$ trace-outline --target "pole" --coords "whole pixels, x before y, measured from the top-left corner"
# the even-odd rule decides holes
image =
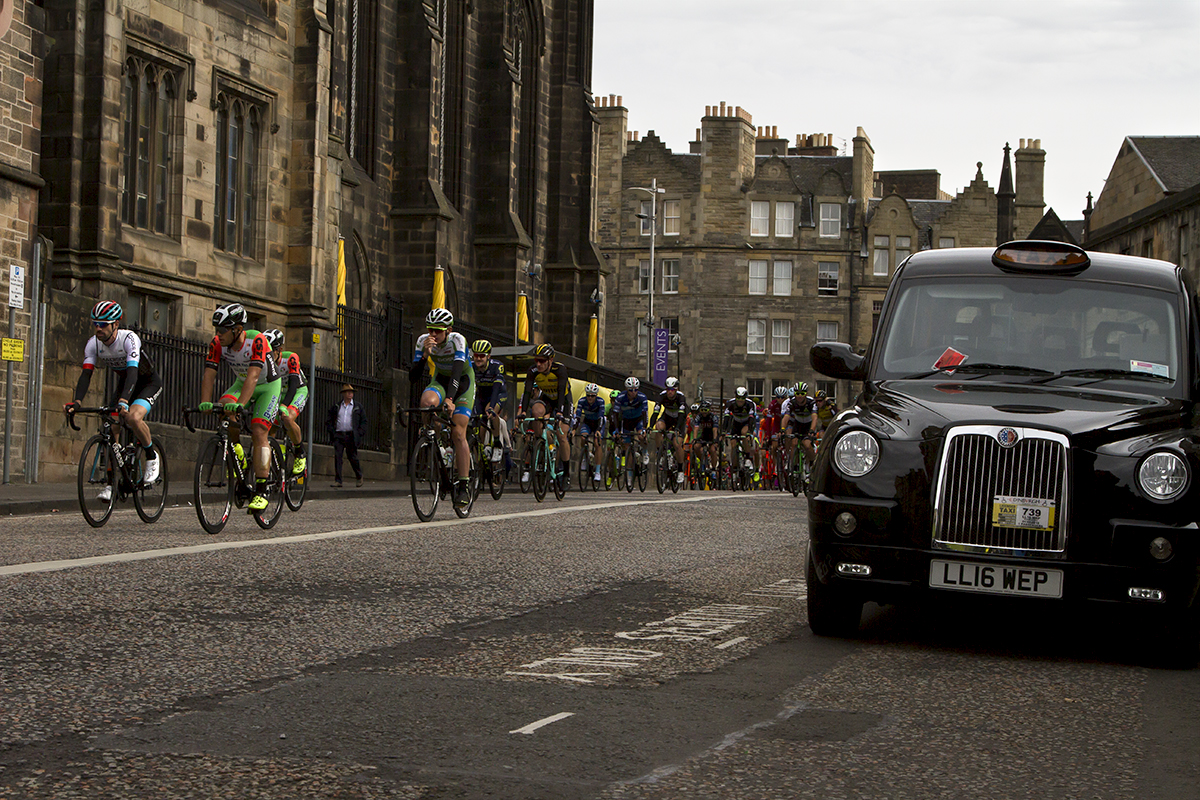
[[[30,286],[31,308],[29,374],[27,397],[26,458],[25,483],[36,483],[40,456],[40,422],[41,416],[45,336],[45,310],[41,301],[42,261],[43,244],[39,236],[34,242]]]
[[[307,453],[306,460],[309,466],[309,476],[312,476],[313,464],[313,447],[314,417],[317,412],[316,401],[317,401],[316,392],[317,384],[315,372],[316,352],[320,339],[320,334],[314,330],[310,340],[310,369],[308,375],[311,388],[309,406],[309,414],[307,422]]]
[[[656,203],[658,190],[657,185],[657,179],[653,178],[651,182],[651,210],[650,219],[651,227],[650,250],[648,311],[646,320],[647,336],[647,380],[651,382],[653,375],[653,358],[654,344],[653,335],[654,313],[655,277],[655,245],[657,236],[657,222]]]
[[[10,484],[10,460],[12,440],[13,390],[13,362],[9,360],[6,364],[6,404],[4,438],[3,483]],[[15,309],[10,306],[8,321],[8,338],[15,338]]]

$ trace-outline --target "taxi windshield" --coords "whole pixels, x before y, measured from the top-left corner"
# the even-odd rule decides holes
[[[1000,376],[1004,379],[1063,385],[1120,381],[1119,389],[1160,395],[1177,382],[1182,370],[1175,295],[1138,286],[1082,281],[1078,278],[958,277],[911,280],[903,284],[880,331],[882,349],[875,361],[874,380],[943,376],[949,368],[964,379]]]

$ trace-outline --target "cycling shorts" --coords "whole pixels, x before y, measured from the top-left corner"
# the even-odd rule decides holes
[[[598,433],[603,433],[604,429],[604,421],[603,418],[590,422],[585,419],[581,419],[579,426],[580,433],[584,436],[589,436]]]
[[[463,415],[470,419],[475,403],[475,382],[465,375],[460,380],[460,390],[458,396],[454,399],[455,409],[453,413],[457,415]],[[437,394],[439,405],[446,399],[446,390],[439,378],[443,377],[439,374],[434,377],[426,387],[425,391],[433,391]],[[467,381],[466,389],[462,388],[462,381]]]
[[[300,386],[296,393],[287,407],[291,413],[291,417],[294,419],[303,411],[306,406],[308,398],[308,390],[307,386]]]
[[[251,424],[258,424],[270,427],[274,422],[278,413],[280,397],[281,379],[277,379],[266,383],[257,383],[248,405],[251,411]],[[239,376],[219,399],[218,404],[236,403],[239,399],[245,379]]]
[[[156,400],[160,397],[163,387],[163,381],[156,371],[146,375],[139,375],[134,386],[129,406],[138,405],[144,406],[148,414]],[[118,388],[118,392],[114,394],[109,404],[110,407],[115,407],[121,398],[121,393]]]
[[[686,432],[686,425],[687,419],[686,415],[681,413],[674,417],[664,414],[661,416],[659,421],[663,422],[665,431],[673,429],[682,435]]]

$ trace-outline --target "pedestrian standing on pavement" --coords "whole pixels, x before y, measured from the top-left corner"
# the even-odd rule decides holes
[[[327,415],[326,428],[330,435],[334,448],[335,482],[331,485],[335,488],[342,488],[343,451],[348,459],[356,475],[356,486],[361,487],[364,482],[363,474],[358,457],[358,446],[366,435],[366,423],[365,412],[361,404],[354,400],[355,388],[350,384],[344,384],[341,389],[341,402],[330,407]]]

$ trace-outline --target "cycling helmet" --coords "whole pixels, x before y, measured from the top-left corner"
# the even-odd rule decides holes
[[[248,313],[241,303],[230,303],[217,307],[212,317],[212,323],[214,327],[223,328],[230,328],[247,325],[248,320]]]
[[[678,389],[678,379],[674,377],[668,377],[665,382],[665,389]]]
[[[778,386],[774,389],[773,393],[776,398],[785,398],[788,393],[787,387],[783,386]]]
[[[453,314],[446,309],[440,308],[435,308],[428,313],[425,320],[427,329],[440,330],[444,330],[450,328],[454,323],[454,319]]]
[[[281,351],[284,341],[284,333],[278,329],[273,329],[264,332],[263,334],[266,338],[271,351],[277,353]]]
[[[796,393],[795,387],[787,387],[787,394],[788,398],[794,398]]]
[[[712,405],[711,400],[705,399],[701,401],[700,406],[701,410],[707,411],[711,410]]]
[[[738,398],[748,398],[748,392],[746,387],[737,387],[734,395]]]
[[[117,303],[113,301],[99,301],[93,308],[91,314],[91,320],[94,322],[103,322],[108,323],[117,321],[122,317],[123,313],[122,307]]]
[[[795,388],[797,395],[803,396],[808,394],[808,384],[802,381],[797,383]]]
[[[535,357],[540,358],[552,359],[555,355],[555,351],[553,346],[547,343],[543,343],[535,349]]]
[[[627,378],[624,385],[629,390],[635,390],[640,388],[640,380],[637,378],[632,376]]]
[[[701,407],[699,403],[692,403],[689,409],[692,413],[697,413]]]
[[[615,401],[620,397],[621,392],[615,389],[610,391],[610,400]]]
[[[823,390],[818,390],[815,396],[817,400],[823,400],[827,399],[827,393]]]
[[[490,341],[483,339],[476,339],[471,346],[472,353],[479,355],[490,355],[492,348]]]
[[[599,391],[598,385],[594,383],[588,383],[585,387],[585,394],[589,396],[593,396],[598,395]]]

